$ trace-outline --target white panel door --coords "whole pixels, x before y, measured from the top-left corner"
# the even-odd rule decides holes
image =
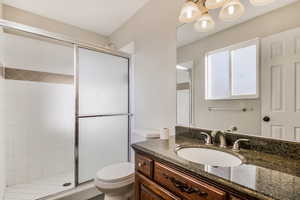
[[[262,97],[262,135],[264,136],[287,140],[300,141],[300,28],[295,29],[273,35],[262,39],[262,65],[261,69]]]

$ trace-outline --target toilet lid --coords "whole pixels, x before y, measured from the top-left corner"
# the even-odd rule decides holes
[[[107,182],[111,183],[116,182],[123,181],[134,177],[134,164],[132,163],[128,163],[121,163],[110,165],[106,167],[103,168],[97,172],[97,179],[103,182]]]

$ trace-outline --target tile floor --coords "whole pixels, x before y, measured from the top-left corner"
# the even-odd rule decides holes
[[[61,192],[70,189],[74,187],[74,180],[72,172],[67,174],[62,174],[54,177],[33,181],[32,183],[24,184],[20,184],[8,187],[5,191],[4,200],[34,200],[39,199],[43,197]],[[72,183],[70,186],[64,187],[61,185],[68,182]]]

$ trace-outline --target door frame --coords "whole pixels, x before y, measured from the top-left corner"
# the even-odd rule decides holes
[[[186,124],[178,123],[178,110],[177,105],[178,107],[177,91],[177,87],[176,88],[176,125],[182,125],[189,126],[189,127],[193,125],[195,120],[193,119],[195,118],[194,115],[194,73],[195,69],[194,69],[195,64],[194,60],[189,60],[191,61],[182,62],[177,64],[176,66],[182,64],[188,64],[192,66],[188,69],[188,71],[190,76],[189,85],[189,120],[188,124]],[[176,67],[176,87],[177,85],[177,79],[178,81],[177,72],[178,69]]]

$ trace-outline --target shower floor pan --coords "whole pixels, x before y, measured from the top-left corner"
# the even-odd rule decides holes
[[[30,183],[14,185],[6,188],[4,196],[4,200],[34,200],[42,198],[51,195],[67,190],[68,190],[74,187],[74,177],[73,173],[66,173],[68,174],[63,174],[49,178],[46,178],[34,181]]]

